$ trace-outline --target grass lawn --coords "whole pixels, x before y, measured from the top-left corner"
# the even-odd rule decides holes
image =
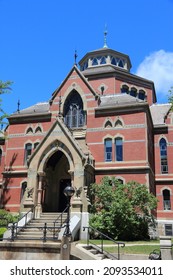
[[[125,247],[121,248],[120,246],[120,252],[126,254],[144,254],[149,255],[152,251],[156,249],[160,250],[160,247],[159,240],[151,240],[147,241],[128,241],[123,243],[125,243]],[[112,242],[108,240],[104,240],[104,247],[105,251],[112,253],[116,253],[118,249],[117,249],[118,247]],[[92,244],[96,244],[97,246],[101,245],[101,240],[91,240],[92,242]],[[80,243],[85,244],[86,244],[86,241],[80,241]],[[118,242],[122,242],[124,241],[120,241]]]
[[[124,248],[120,248],[120,253],[127,254],[144,254],[149,255],[152,251],[156,249],[160,250],[160,245],[134,245],[130,246],[125,246]],[[105,250],[108,252],[112,253],[116,253],[117,251],[117,246],[116,248],[112,247],[105,247]]]

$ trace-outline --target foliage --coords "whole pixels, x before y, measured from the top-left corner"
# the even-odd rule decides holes
[[[91,198],[92,202],[91,211],[90,225],[95,228],[111,237],[115,239],[124,240],[133,240],[148,239],[148,226],[155,226],[153,215],[150,213],[157,207],[157,201],[154,195],[149,192],[146,186],[133,181],[126,184],[122,184],[114,178],[104,177],[99,185],[95,183],[91,187]]]
[[[2,82],[4,81],[0,80],[0,95],[5,93],[9,93],[11,91],[11,87],[9,87],[13,84],[12,83],[11,81]],[[2,108],[2,99],[0,99],[0,122],[1,126],[3,124],[7,124],[4,121],[4,119],[8,117],[8,115],[6,114]]]
[[[4,228],[0,228],[0,239],[4,238],[3,237],[4,232],[8,229],[6,228],[2,227]]]
[[[18,218],[18,215],[15,215],[15,216],[10,213],[7,211],[3,209],[0,209],[0,226],[6,226],[10,223],[16,222]]]
[[[173,111],[173,85],[168,92],[169,93],[168,98],[168,102],[172,104],[171,111]]]

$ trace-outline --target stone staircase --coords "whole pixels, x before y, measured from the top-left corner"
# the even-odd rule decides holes
[[[59,233],[61,230],[65,230],[65,228],[63,229],[61,228],[67,217],[67,213],[59,214],[61,213],[54,213],[50,212],[52,213],[42,213],[40,218],[36,219],[32,219],[27,225],[18,232],[17,237],[15,240],[18,241],[46,241],[46,243],[50,241],[55,242],[59,241]],[[56,226],[54,231],[54,223],[55,221],[59,216],[59,218],[56,222]]]

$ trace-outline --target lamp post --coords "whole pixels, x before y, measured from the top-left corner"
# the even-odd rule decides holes
[[[70,205],[71,207],[70,203],[71,197],[74,195],[75,191],[73,187],[69,185],[66,188],[65,186],[64,193],[64,194],[67,198],[67,218],[66,227],[64,232],[64,236],[68,236],[67,237],[71,236],[70,225]]]

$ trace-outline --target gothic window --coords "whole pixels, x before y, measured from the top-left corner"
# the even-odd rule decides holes
[[[31,155],[32,151],[32,144],[31,143],[27,143],[25,146],[24,162],[25,165],[27,165],[27,161]]]
[[[100,64],[106,64],[106,57],[102,57],[100,61]]]
[[[36,149],[36,148],[39,144],[39,142],[35,142],[37,143],[34,143],[34,149]]]
[[[160,141],[160,156],[161,172],[162,174],[167,173],[168,173],[168,169],[167,156],[167,144],[165,139],[163,137]]]
[[[39,125],[35,130],[35,133],[41,133],[42,131]]]
[[[33,129],[30,127],[29,127],[26,132],[26,134],[30,134],[33,133]]]
[[[163,204],[164,210],[171,210],[171,206],[170,195],[170,191],[168,189],[164,189],[166,190],[163,190]]]
[[[107,139],[106,138],[104,142],[105,152],[105,161],[107,162],[112,161],[112,139],[108,138]]]
[[[21,192],[20,196],[20,200],[21,202],[23,198],[27,187],[27,182],[23,182],[21,186]]]
[[[83,103],[81,98],[79,94],[74,90],[67,99],[64,106],[64,120],[66,125],[70,128],[78,128],[82,127],[86,124],[86,120],[85,113],[83,109]]]
[[[112,126],[112,124],[110,120],[108,120],[105,124],[105,128],[111,128]]]
[[[122,138],[119,137],[115,139],[115,160],[118,161],[123,161],[123,143]]]
[[[119,120],[116,120],[115,125],[115,127],[119,127],[117,128],[123,127],[123,125],[121,121],[122,120],[117,119]]]
[[[92,64],[93,66],[98,65],[98,61],[97,58],[94,58],[92,62]]]
[[[115,58],[113,57],[112,56],[111,62],[112,63],[110,64],[117,65],[117,62]]]

